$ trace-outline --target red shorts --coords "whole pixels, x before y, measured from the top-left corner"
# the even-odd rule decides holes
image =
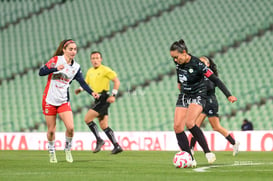
[[[48,104],[44,101],[43,102],[42,106],[43,110],[43,114],[46,115],[57,115],[55,114],[64,112],[68,111],[72,111],[70,104],[70,102],[65,103],[59,106],[56,106]]]

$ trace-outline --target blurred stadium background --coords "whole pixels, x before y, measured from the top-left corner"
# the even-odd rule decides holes
[[[76,41],[79,49],[76,59],[81,65],[84,75],[90,66],[89,55],[91,51],[98,50],[102,52],[104,64],[113,68],[118,74],[121,81],[120,93],[116,103],[110,108],[110,126],[117,131],[172,131],[174,110],[178,92],[176,82],[175,68],[169,56],[169,47],[173,41],[183,38],[191,52],[197,56],[207,55],[212,57],[217,63],[221,78],[238,99],[236,103],[230,104],[221,92],[217,91],[220,108],[221,122],[223,126],[230,130],[240,130],[243,119],[247,118],[253,122],[255,130],[273,130],[273,75],[272,71],[273,43],[273,0],[242,0],[238,1],[232,0],[135,0],[49,0],[45,1],[35,0],[28,1],[18,0],[0,0],[0,12],[1,16],[0,29],[0,132],[37,132],[46,131],[45,122],[41,107],[41,100],[47,77],[39,77],[38,73],[39,67],[50,59],[62,39],[72,38]],[[87,93],[75,96],[74,91],[79,85],[75,80],[70,90],[72,108],[74,113],[75,131],[89,131],[83,120],[91,100]],[[64,124],[57,124],[57,131],[65,130]],[[213,130],[209,125],[204,125],[204,130]]]

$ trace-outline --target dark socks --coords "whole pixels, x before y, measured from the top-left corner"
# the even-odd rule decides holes
[[[181,150],[188,152],[192,157],[193,159],[193,157],[190,150],[188,139],[184,131],[180,132],[182,133],[176,133],[176,137],[177,137],[178,144]]]
[[[98,140],[96,141],[101,140],[102,140],[100,136],[99,135],[98,128],[96,124],[96,122],[95,124],[92,120],[91,122],[87,124],[89,128],[96,138]]]
[[[119,146],[118,145],[118,144],[115,138],[113,130],[109,127],[107,127],[107,128],[103,130],[114,146],[115,147]]]
[[[235,144],[235,140],[232,138],[230,134],[225,138],[233,145]]]
[[[199,127],[195,125],[195,126],[188,130],[192,133],[192,134],[194,138],[198,141],[199,144],[202,148],[205,153],[207,153],[211,151],[209,150],[207,142],[203,133]]]
[[[190,149],[193,149],[196,143],[196,139],[193,137],[192,136],[190,143]]]

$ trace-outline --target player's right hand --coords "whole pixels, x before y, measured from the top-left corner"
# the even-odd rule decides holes
[[[59,71],[63,69],[64,69],[64,65],[62,64],[57,66],[57,70]]]
[[[98,93],[94,92],[92,92],[92,96],[96,99],[98,99],[100,96]]]
[[[234,96],[229,96],[228,98],[229,102],[233,103],[237,101],[237,98]]]

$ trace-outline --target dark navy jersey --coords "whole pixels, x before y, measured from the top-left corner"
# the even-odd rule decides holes
[[[208,77],[214,73],[203,63],[197,57],[191,56],[191,58],[189,62],[184,64],[179,64],[175,61],[176,66],[177,76],[178,81],[181,85],[181,92],[185,94],[201,94],[206,95],[207,93],[207,85],[206,87],[204,76]]]

